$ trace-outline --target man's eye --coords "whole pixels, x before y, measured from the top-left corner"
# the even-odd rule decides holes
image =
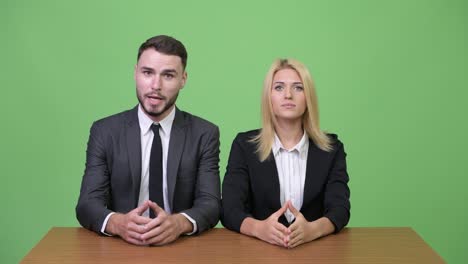
[[[163,76],[167,79],[172,79],[174,76],[175,75],[169,74],[164,74]]]
[[[147,76],[151,75],[151,71],[143,71],[143,75]]]

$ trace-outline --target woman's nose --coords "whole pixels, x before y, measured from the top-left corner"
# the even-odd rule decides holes
[[[285,94],[284,95],[286,99],[290,99],[292,98],[292,94],[291,89],[292,88],[288,87],[284,89]]]

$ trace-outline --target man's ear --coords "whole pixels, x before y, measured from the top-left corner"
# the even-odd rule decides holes
[[[185,86],[187,79],[188,76],[186,71],[184,71],[182,75],[182,87],[181,89]]]

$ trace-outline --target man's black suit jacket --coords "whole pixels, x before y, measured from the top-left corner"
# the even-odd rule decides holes
[[[243,133],[239,133],[233,142],[225,176],[223,182],[222,211],[221,220],[224,226],[240,233],[240,227],[245,217],[252,217],[258,220],[264,220],[281,208],[279,180],[275,160],[272,153],[264,162],[260,161],[256,152],[256,144],[249,141],[259,133],[259,129]],[[304,187],[303,205],[300,211],[309,222],[324,216],[331,220],[335,227],[335,232],[339,231],[348,223],[350,216],[350,204],[349,200],[350,192],[347,184],[349,179],[346,168],[345,154],[343,145],[334,134],[328,134],[332,141],[333,150],[329,152],[321,150],[310,139],[306,169],[306,177]],[[289,226],[284,214],[278,219],[283,225]]]
[[[99,233],[106,216],[111,212],[127,213],[137,207],[140,189],[141,169],[141,141],[138,117],[138,106],[132,109],[97,121],[92,125],[87,149],[86,166],[76,211],[77,218],[83,227],[93,230]],[[173,213],[184,212],[196,221],[199,233],[217,224],[220,214],[219,146],[219,131],[216,126],[204,120],[176,108],[176,112],[171,131],[167,163],[167,178],[169,202]]]

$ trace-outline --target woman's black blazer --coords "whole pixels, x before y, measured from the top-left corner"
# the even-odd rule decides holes
[[[222,188],[222,210],[221,221],[226,228],[239,232],[243,220],[247,217],[252,217],[259,220],[263,220],[267,218],[273,213],[281,208],[279,180],[275,160],[272,153],[265,161],[260,162],[256,150],[256,144],[249,141],[259,133],[259,129],[238,134],[232,144],[230,155]],[[310,138],[306,169],[306,177],[304,187],[303,205],[300,211],[309,222],[325,216],[335,225],[335,232],[339,231],[348,223],[350,216],[350,191],[348,187],[349,178],[347,173],[344,147],[335,134],[328,134],[332,142],[333,151],[327,152],[319,149]],[[289,225],[284,215],[278,219],[285,227]]]

